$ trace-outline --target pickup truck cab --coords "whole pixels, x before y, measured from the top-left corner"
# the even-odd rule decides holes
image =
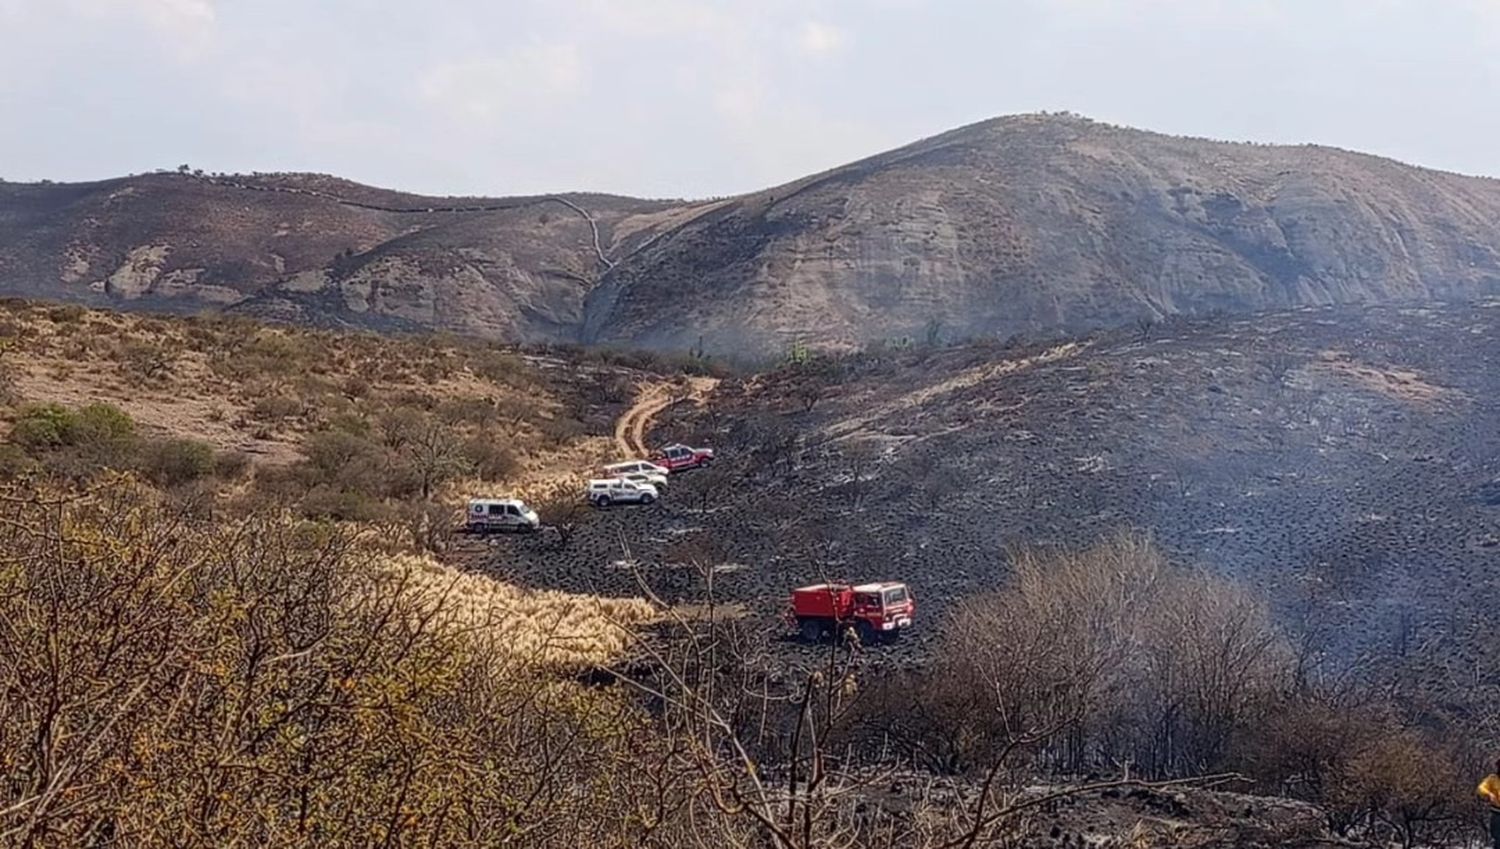
[[[673,444],[661,450],[659,464],[674,473],[708,466],[714,461],[714,450],[707,448],[696,448],[680,444]]]
[[[589,503],[598,508],[603,508],[618,504],[637,504],[648,505],[654,503],[659,496],[658,490],[651,484],[638,483],[618,478],[588,481],[586,496]]]
[[[466,513],[465,530],[474,533],[483,533],[495,531],[530,532],[539,529],[541,524],[538,514],[523,502],[515,499],[473,499],[468,502]]]

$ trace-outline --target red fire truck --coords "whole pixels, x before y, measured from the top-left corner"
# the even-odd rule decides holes
[[[897,582],[882,582],[857,585],[826,583],[799,588],[792,590],[787,619],[789,626],[794,627],[802,640],[811,642],[853,630],[864,644],[879,639],[894,639],[911,626],[915,609],[914,597],[906,584]]]

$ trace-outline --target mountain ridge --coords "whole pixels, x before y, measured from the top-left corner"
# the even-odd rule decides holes
[[[76,184],[0,183],[0,292],[105,306],[182,311],[221,309],[322,326],[437,329],[519,342],[571,342],[765,356],[794,343],[845,349],[894,338],[1065,334],[1182,314],[1241,313],[1311,305],[1462,300],[1500,292],[1500,179],[1450,173],[1327,146],[1224,142],[1129,129],[1069,115],[1033,114],[984,120],[758,192],[699,201],[651,200],[584,192],[492,198],[423,196],[315,174],[214,175],[163,173]]]

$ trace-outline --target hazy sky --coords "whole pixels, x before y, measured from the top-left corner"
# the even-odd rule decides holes
[[[1500,175],[1500,0],[423,0],[0,0],[0,178],[82,180],[187,163],[210,170],[305,170],[330,172],[375,184],[435,193],[502,194],[589,189],[662,197],[725,194],[763,187],[977,120],[1018,111],[1069,110],[1116,123],[1221,138],[1330,143],[1463,172]]]

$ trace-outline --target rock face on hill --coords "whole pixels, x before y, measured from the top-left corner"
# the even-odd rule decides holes
[[[306,324],[384,329],[439,329],[516,341],[549,341],[570,338],[582,320],[583,297],[605,267],[594,247],[593,222],[615,225],[629,212],[648,212],[662,205],[598,195],[494,199],[439,199],[400,194],[316,176],[200,177],[183,174],[155,174],[88,184],[64,185],[0,185],[0,290],[6,294],[82,302],[92,305],[177,311],[224,309]]]
[[[684,347],[701,334],[724,346],[774,347],[795,340],[846,344],[936,331],[949,336],[1031,334],[1120,324],[1168,315],[1255,311],[1296,306],[1446,299],[1500,291],[1500,182],[1435,173],[1364,155],[1313,147],[1273,147],[1173,138],[1070,119],[1021,116],[972,126],[790,185],[730,202],[655,240],[616,269],[591,296],[586,338]]]
[[[837,347],[901,337],[1048,335],[1177,315],[1248,312],[1312,305],[1457,300],[1500,293],[1500,182],[1418,169],[1383,159],[1332,149],[1231,144],[1170,137],[1059,116],[1018,116],[977,124],[764,192],[712,203],[659,202],[593,195],[488,200],[421,198],[316,176],[220,177],[162,174],[77,185],[0,185],[0,292],[102,304],[190,310],[224,308],[318,324],[437,328],[520,341],[557,340],[766,355],[795,342]]]

